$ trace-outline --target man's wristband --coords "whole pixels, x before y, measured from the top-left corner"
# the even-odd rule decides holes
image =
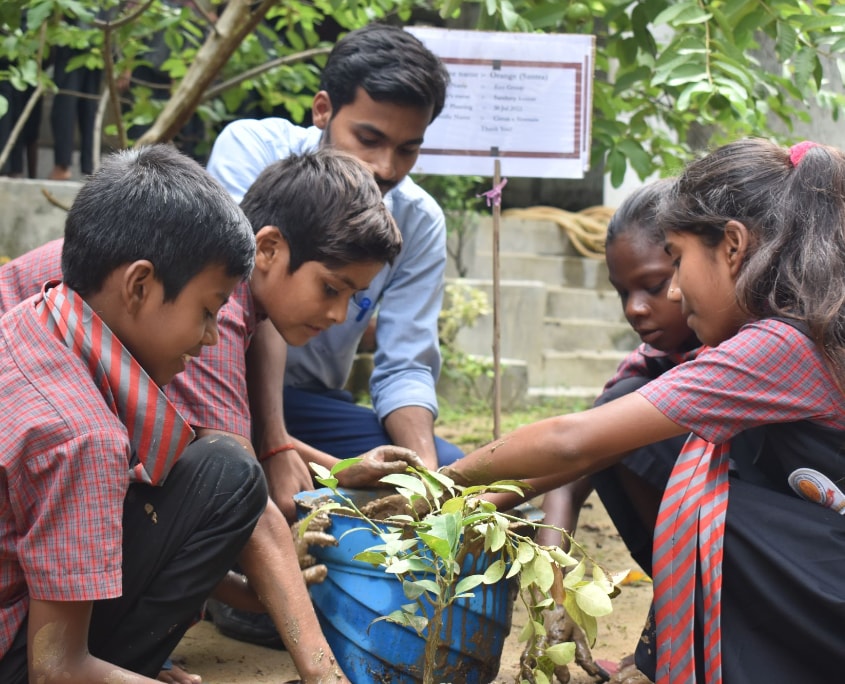
[[[258,461],[261,463],[278,454],[286,451],[295,450],[295,445],[292,443],[288,443],[276,448],[270,450],[258,457]]]

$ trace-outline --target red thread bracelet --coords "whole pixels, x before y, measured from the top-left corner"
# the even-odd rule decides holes
[[[262,463],[268,459],[278,454],[286,451],[295,450],[295,445],[292,443],[288,443],[278,447],[270,450],[259,457],[258,460]]]

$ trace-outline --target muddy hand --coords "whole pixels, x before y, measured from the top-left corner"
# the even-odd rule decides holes
[[[361,455],[361,462],[339,473],[338,479],[341,486],[352,488],[364,488],[377,485],[380,478],[389,474],[405,472],[408,466],[412,466],[422,469],[426,467],[416,452],[402,447],[388,445],[375,448]]]
[[[309,553],[309,546],[316,545],[322,547],[337,545],[337,539],[324,531],[330,524],[330,520],[326,514],[319,514],[311,518],[305,533],[300,535],[300,527],[301,521],[296,522],[292,527],[293,537],[299,563],[305,581],[308,585],[321,582],[325,579],[327,572],[326,565],[318,564],[316,558]]]
[[[432,511],[430,501],[422,497],[417,497],[412,506],[406,497],[400,494],[391,494],[371,501],[361,507],[363,515],[372,520],[386,520],[392,516],[399,515],[409,515],[421,520]]]

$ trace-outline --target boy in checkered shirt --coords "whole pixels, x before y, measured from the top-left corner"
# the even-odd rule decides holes
[[[152,681],[168,654],[194,620],[215,586],[226,595],[238,590],[253,602],[228,572],[230,560],[242,550],[266,504],[267,489],[259,467],[232,439],[193,439],[195,434],[159,389],[218,338],[216,315],[235,287],[251,273],[255,256],[255,238],[243,213],[197,164],[165,145],[116,154],[84,185],[68,215],[62,257],[63,280],[51,281],[0,319],[0,413],[4,427],[0,440],[0,680],[6,684],[31,681],[52,682]]]
[[[291,344],[299,344],[343,318],[350,296],[367,286],[371,277],[399,253],[401,237],[383,203],[373,175],[355,158],[330,148],[287,158],[266,168],[241,203],[255,234],[255,268],[249,280],[238,283],[219,312],[216,345],[207,349],[164,389],[168,398],[200,437],[227,436],[237,442],[243,451],[254,458],[250,404],[253,387],[246,380],[265,369],[266,358],[250,345],[257,326],[270,324]],[[268,611],[274,638],[284,642],[304,681],[315,681],[334,660],[314,654],[330,654],[300,574],[293,539],[282,514],[273,502],[269,502],[238,561],[252,588],[263,597],[264,605],[245,605],[249,611]],[[39,289],[44,280],[60,277],[60,239],[26,254],[0,268],[0,312]],[[359,486],[374,482],[385,473],[405,470],[406,463],[421,464],[414,452],[394,447],[382,447],[367,453],[363,463],[343,472],[345,486]],[[217,596],[227,605],[239,607],[238,597]],[[281,457],[274,453],[260,455],[273,461]]]

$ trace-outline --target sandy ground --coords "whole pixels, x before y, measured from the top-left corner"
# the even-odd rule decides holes
[[[189,671],[199,673],[206,684],[251,684],[297,681],[297,674],[287,653],[235,641],[220,635],[210,623],[203,622],[190,629],[174,653],[174,659]],[[613,613],[600,621],[597,642],[592,650],[594,658],[616,662],[633,651],[651,599],[652,589],[650,582],[639,582],[626,585],[615,599]],[[595,559],[614,572],[636,567],[597,497],[593,494],[582,512],[578,539]],[[516,681],[522,645],[517,640],[526,616],[518,600],[514,612],[512,630],[503,650],[497,684],[510,684]],[[573,664],[571,671],[571,684],[586,684],[596,681]]]

